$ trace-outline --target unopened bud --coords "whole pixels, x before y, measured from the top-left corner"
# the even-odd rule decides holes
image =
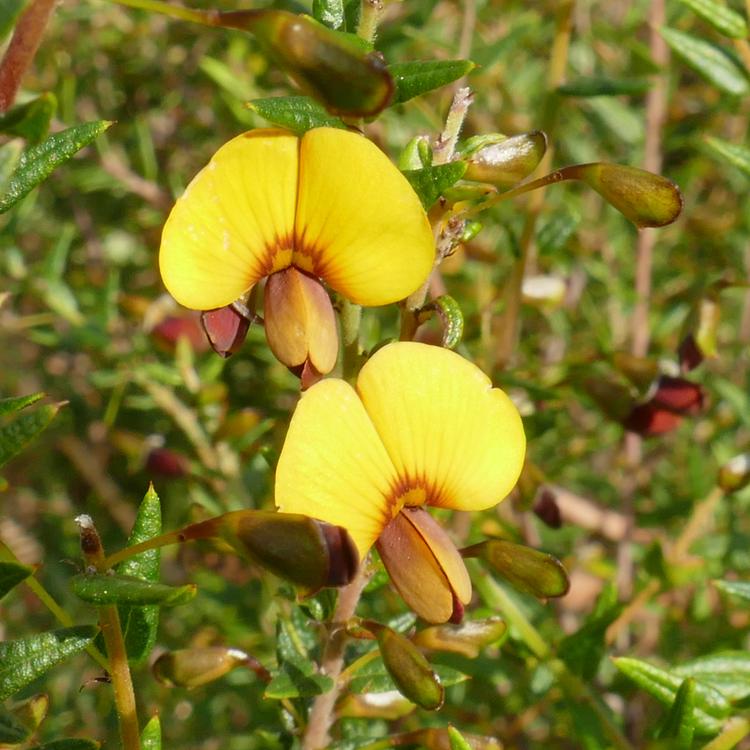
[[[467,164],[465,179],[490,183],[502,187],[512,187],[533,172],[546,152],[547,144],[546,135],[541,131],[534,131],[509,137],[497,134],[472,138],[468,139],[461,149],[461,153]]]
[[[545,553],[523,545],[500,539],[491,539],[462,550],[464,557],[478,557],[490,566],[493,571],[499,574],[518,590],[540,598],[558,597],[563,596],[568,592],[570,584],[567,572],[561,562],[551,554]]]
[[[736,456],[722,466],[719,471],[718,482],[721,489],[728,492],[736,491],[746,486],[750,481],[750,453],[744,453]]]
[[[586,183],[639,228],[665,226],[676,220],[682,210],[683,200],[678,187],[665,177],[630,166],[600,162],[567,167],[560,171],[568,178],[578,179]]]
[[[414,703],[405,697],[397,689],[385,692],[371,692],[359,694],[349,693],[337,704],[336,712],[339,717],[378,719],[393,721],[403,717],[414,711],[415,707]]]
[[[412,638],[412,642],[420,648],[461,654],[469,658],[474,658],[478,656],[482,648],[498,641],[506,633],[506,624],[498,617],[493,617],[484,620],[466,621],[458,625],[439,625],[426,628],[420,631]]]
[[[210,344],[216,353],[225,358],[238,351],[244,342],[251,322],[231,305],[220,308],[201,312],[201,322]]]
[[[238,667],[248,665],[250,657],[241,650],[223,647],[206,647],[202,648],[192,648],[167,652],[161,655],[154,663],[152,667],[153,674],[158,681],[172,687],[194,688],[216,680]]]
[[[412,702],[426,710],[437,710],[442,706],[444,699],[444,689],[439,679],[422,653],[407,638],[384,626],[380,626],[376,635],[384,665],[400,692]]]

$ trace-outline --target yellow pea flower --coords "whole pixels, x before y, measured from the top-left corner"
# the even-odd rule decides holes
[[[426,280],[433,264],[434,246],[431,228],[416,193],[383,152],[361,135],[339,129],[318,127],[300,137],[283,130],[262,129],[246,132],[223,145],[186,189],[173,208],[163,230],[159,261],[161,274],[168,291],[184,307],[201,310],[219,309],[245,296],[263,277],[269,277],[265,306],[268,340],[276,356],[292,368],[309,361],[320,374],[332,370],[339,347],[331,303],[319,280],[357,304],[369,306],[385,305],[407,297]]]
[[[381,348],[361,369],[355,387],[339,379],[326,379],[313,386],[302,397],[294,413],[277,467],[275,493],[277,507],[284,512],[300,513],[347,528],[363,559],[374,543],[398,591],[413,610],[431,623],[458,619],[471,594],[471,584],[459,551],[422,505],[470,511],[490,508],[506,497],[518,479],[525,455],[525,437],[519,412],[503,391],[495,388],[480,369],[451,350],[414,342],[397,342]]]

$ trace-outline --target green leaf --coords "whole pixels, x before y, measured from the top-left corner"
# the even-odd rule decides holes
[[[449,725],[447,729],[450,745],[450,750],[472,750],[471,745],[455,727]]]
[[[750,651],[724,651],[702,656],[673,668],[673,672],[682,677],[693,677],[717,689],[728,699],[733,702],[738,702],[750,697]]]
[[[641,660],[625,657],[620,657],[613,660],[618,670],[663,704],[669,706],[673,704],[684,678],[670,671],[664,670]],[[728,700],[719,691],[696,680],[695,687],[695,704],[694,713],[695,731],[700,734],[714,734],[720,730],[724,719],[730,714],[732,709]]]
[[[109,121],[95,121],[72,127],[50,136],[41,143],[30,147],[21,156],[17,166],[5,188],[5,192],[0,198],[0,213],[7,211],[33,189],[47,178],[58,166],[67,161],[77,152],[92,141],[113,123]]]
[[[273,97],[257,99],[248,102],[246,106],[271,123],[288,129],[297,134],[301,134],[313,128],[326,126],[343,129],[347,127],[340,118],[330,115],[322,105],[307,96],[290,96],[288,97]]]
[[[43,406],[27,414],[21,414],[9,423],[0,427],[0,467],[19,452],[48,426],[59,410],[62,404],[53,404]]]
[[[581,222],[580,214],[566,206],[553,212],[538,232],[536,241],[540,254],[551,255],[564,247],[567,242],[574,234]]]
[[[450,349],[455,349],[463,338],[464,322],[462,311],[454,298],[448,295],[442,295],[421,309],[419,317],[420,322],[427,319],[432,312],[437,313],[442,325],[442,333],[441,346]]]
[[[715,30],[724,35],[736,39],[745,39],[748,35],[748,27],[743,16],[725,5],[714,0],[680,0],[702,18],[713,26]]]
[[[750,601],[750,582],[746,582],[722,580],[717,580],[713,582],[717,588],[725,593],[735,596],[747,601]]]
[[[328,27],[335,30],[343,29],[345,21],[345,10],[343,0],[313,0],[312,9],[312,14],[314,18]]]
[[[352,693],[380,693],[392,691],[397,689],[381,658],[377,657],[363,666],[355,672],[349,684]],[[467,675],[459,670],[440,664],[435,664],[432,668],[439,678],[442,685],[446,688],[463,682],[469,679]]]
[[[18,138],[10,141],[0,146],[0,195],[4,193],[11,176],[14,172],[17,166],[23,151],[23,140]]]
[[[300,661],[295,663],[285,662],[267,686],[264,693],[265,698],[280,700],[289,698],[306,697],[311,697],[327,692],[333,688],[333,681],[330,677],[316,673],[312,663]]]
[[[137,607],[120,606],[119,611],[129,661],[133,664],[140,664],[147,658],[155,644],[159,619],[159,606]],[[162,516],[160,499],[152,486],[150,486],[140,506],[127,546],[134,546],[162,533]],[[154,549],[138,554],[124,561],[116,567],[116,573],[156,583],[160,579],[160,549]]]
[[[158,715],[154,715],[148,722],[144,728],[141,735],[141,750],[161,750],[162,745],[162,741],[160,721]]]
[[[723,159],[739,169],[750,177],[750,150],[746,147],[713,137],[707,137],[705,141],[710,150]]]
[[[651,82],[646,79],[616,79],[601,77],[580,77],[558,87],[556,92],[562,96],[577,97],[585,97],[631,95],[638,95],[646,93],[651,88]]]
[[[741,68],[729,54],[715,45],[685,33],[669,28],[661,28],[660,33],[671,49],[691,67],[708,81],[727,94],[738,96],[744,96],[750,91],[750,87],[747,77]]]
[[[96,574],[80,574],[72,578],[70,584],[74,593],[84,601],[97,605],[120,604],[135,606],[153,605],[164,606],[177,606],[188,602],[194,598],[197,588],[193,583],[177,587],[152,582],[129,576]]]
[[[0,561],[0,600],[11,590],[33,573],[33,568],[13,562],[5,561]]]
[[[14,107],[10,112],[0,118],[0,131],[9,135],[21,137],[32,143],[36,143],[42,140],[48,133],[50,122],[54,116],[57,109],[57,101],[55,95],[48,92],[22,105]]]
[[[23,11],[27,4],[28,0],[4,0],[0,5],[0,42],[2,42],[14,26],[17,20]]]
[[[0,399],[0,417],[6,416],[6,415],[20,410],[34,403],[44,397],[46,393],[38,392],[30,395],[16,398],[10,398]]]
[[[468,60],[431,60],[429,61],[413,61],[388,65],[388,69],[396,85],[395,93],[392,104],[399,104],[448,84],[464,76],[476,67],[474,63]]]
[[[696,684],[695,679],[687,678],[681,683],[669,712],[658,735],[660,739],[669,739],[674,742],[669,746],[677,750],[691,750],[695,728],[695,720],[694,716]]]
[[[98,631],[95,626],[77,626],[48,632],[13,641],[0,642],[0,700],[4,700],[27,685],[57,664],[82,650],[91,642]]]
[[[31,736],[32,730],[21,722],[11,713],[2,707],[0,707],[0,748],[6,745],[14,745],[22,743]]]
[[[419,197],[425,210],[429,209],[439,198],[443,191],[455,184],[462,177],[466,170],[466,163],[459,161],[442,165],[426,167],[422,169],[404,171],[403,173]]]
[[[30,750],[97,750],[101,747],[101,743],[89,739],[77,738],[75,739],[60,739],[49,742],[42,745],[38,745]]]

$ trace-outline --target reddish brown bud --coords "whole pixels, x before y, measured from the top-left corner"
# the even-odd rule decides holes
[[[683,418],[679,414],[659,406],[653,402],[636,405],[623,421],[623,427],[644,437],[657,436],[671,431],[678,427]]]
[[[149,453],[146,460],[146,469],[148,473],[167,478],[180,478],[186,476],[189,472],[189,463],[187,457],[182,454],[167,448],[154,448]]]
[[[683,378],[662,375],[658,380],[656,390],[652,398],[652,403],[683,415],[693,415],[698,413],[703,409],[704,401],[704,394],[702,388],[697,384]]]
[[[204,352],[209,348],[198,315],[192,312],[181,316],[169,316],[153,327],[151,335],[159,342],[172,349],[180,338],[186,338],[195,352]]]
[[[201,315],[201,323],[210,344],[216,353],[225,358],[236,352],[243,344],[251,322],[231,305],[230,305],[218,309],[205,311]]]

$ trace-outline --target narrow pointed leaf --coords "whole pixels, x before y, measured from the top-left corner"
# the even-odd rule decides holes
[[[560,561],[551,555],[526,546],[499,539],[492,539],[462,550],[464,557],[478,557],[490,566],[492,570],[500,574],[517,589],[541,598],[564,596],[570,585],[566,570]]]
[[[664,705],[671,706],[684,679],[676,674],[640,660],[626,657],[620,657],[613,660],[617,669]],[[709,686],[696,681],[694,717],[696,734],[713,734],[719,731],[725,718],[732,712],[731,704],[721,693]]]
[[[98,605],[115,604],[137,606],[151,605],[166,606],[177,606],[189,602],[196,595],[197,587],[193,584],[176,587],[151,582],[128,576],[100,574],[79,574],[71,579],[71,588],[76,595],[84,601]]]
[[[457,182],[465,174],[466,163],[458,161],[442,165],[427,167],[416,170],[408,170],[403,173],[419,197],[425,210],[429,209],[437,200],[443,192]]]
[[[42,182],[59,166],[70,159],[81,149],[87,145],[113,124],[108,121],[95,121],[72,127],[50,136],[41,143],[30,147],[22,154],[14,172],[0,197],[0,213],[7,211],[34,188]]]
[[[120,607],[120,618],[129,660],[134,664],[139,664],[147,658],[156,641],[159,616],[159,608],[155,605],[143,607]],[[162,517],[160,500],[152,485],[147,492],[140,506],[127,546],[131,546],[145,541],[160,534],[162,530]],[[131,576],[154,583],[159,581],[160,571],[160,550],[154,549],[136,555],[117,566],[116,571],[122,575]]]
[[[17,138],[3,144],[0,148],[0,195],[4,194],[9,181],[16,169],[23,151],[24,143],[22,139]]]
[[[0,399],[0,417],[20,410],[36,402],[46,395],[42,392],[39,392],[26,396],[14,398],[8,398]]]
[[[256,99],[247,103],[248,108],[273,124],[287,129],[297,134],[302,134],[308,130],[318,127],[335,127],[345,130],[346,126],[341,119],[329,114],[324,106],[307,96],[291,96],[287,97],[272,97]]]
[[[713,137],[709,136],[705,141],[710,150],[727,162],[739,169],[748,176],[750,176],[750,149],[744,146]]]
[[[750,582],[733,581],[725,580],[717,580],[713,582],[719,589],[725,593],[735,596],[746,601],[750,601]]]
[[[43,405],[29,413],[21,414],[8,424],[0,426],[0,467],[23,449],[26,445],[39,435],[53,420],[60,408],[61,404]]]
[[[33,568],[13,562],[5,561],[0,561],[0,600],[16,586],[33,573]]]
[[[743,701],[750,697],[750,651],[725,651],[702,656],[673,668],[673,672],[682,677],[693,677],[715,688],[731,701],[736,702]]]
[[[646,93],[652,85],[648,79],[618,79],[599,77],[581,77],[576,78],[557,88],[557,93],[563,96],[578,97],[612,96],[627,95],[638,95]]]
[[[440,88],[466,75],[475,68],[475,64],[468,60],[431,60],[427,61],[413,61],[390,64],[388,69],[396,85],[396,90],[392,104],[402,103],[433,90]]]
[[[672,705],[659,734],[659,739],[669,739],[673,741],[674,750],[690,750],[695,732],[695,719],[694,715],[696,684],[694,679],[688,678],[683,681],[678,690]]]
[[[27,4],[28,0],[4,0],[0,5],[0,42],[2,42],[14,26]]]
[[[442,295],[422,309],[430,311],[434,310],[440,319],[443,329],[441,344],[444,348],[455,349],[462,339],[464,328],[464,319],[461,309],[455,299],[448,295]]]
[[[91,642],[98,631],[95,626],[80,626],[52,631],[13,641],[0,642],[0,700],[4,700],[15,693],[59,663],[82,650]]]
[[[162,746],[162,738],[160,721],[158,715],[154,715],[148,722],[144,728],[141,735],[141,750],[161,750]]]
[[[312,663],[299,664],[285,663],[267,686],[264,693],[265,698],[280,700],[301,697],[311,697],[330,691],[333,686],[333,681],[330,677],[315,672]]]
[[[748,35],[748,27],[743,16],[725,5],[715,0],[681,0],[683,4],[689,7],[698,15],[713,26],[715,30],[724,35],[736,39],[745,39]]]
[[[661,28],[660,33],[670,47],[680,58],[708,81],[725,93],[736,96],[745,96],[750,90],[750,84],[747,77],[738,64],[732,57],[719,47],[689,34],[669,28]]]

